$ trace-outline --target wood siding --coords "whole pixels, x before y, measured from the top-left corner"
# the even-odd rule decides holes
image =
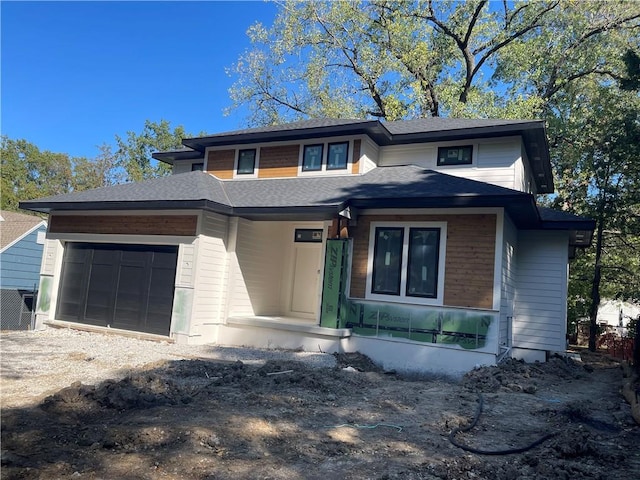
[[[513,346],[517,348],[527,348],[556,351],[564,351],[566,334],[568,242],[567,232],[520,231],[518,236],[517,281],[513,327]]]
[[[444,276],[444,305],[450,306],[492,309],[493,305],[493,296],[496,218],[494,214],[475,215],[365,215],[358,217],[357,227],[350,227],[350,232],[353,238],[352,274],[350,296],[357,298],[365,298],[370,227],[371,222],[447,222],[446,260]]]
[[[287,146],[265,147],[261,148],[260,152],[258,170],[258,178],[296,177],[298,172],[299,155],[300,145],[285,145]]]
[[[360,166],[361,144],[361,140],[358,139],[353,142],[352,165],[352,174],[356,174],[360,173]]]
[[[221,179],[232,179],[233,175],[235,160],[235,150],[232,149],[228,150],[222,150],[210,151],[208,154],[208,158],[206,167],[208,172]]]
[[[96,216],[80,215],[53,215],[50,219],[50,233],[112,234],[151,235],[192,236],[196,234],[197,222],[197,215],[115,215]]]

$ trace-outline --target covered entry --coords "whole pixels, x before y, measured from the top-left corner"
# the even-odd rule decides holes
[[[171,321],[178,250],[175,246],[82,243],[68,242],[65,248],[56,318],[66,321],[164,335],[169,335]]]

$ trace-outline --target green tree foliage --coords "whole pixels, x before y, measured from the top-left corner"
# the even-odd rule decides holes
[[[2,209],[18,211],[18,201],[69,192],[72,188],[72,160],[67,154],[42,151],[36,146],[25,140],[14,140],[2,135],[0,148],[1,164],[1,203]]]
[[[256,23],[248,32],[253,47],[242,55],[229,72],[237,79],[230,91],[233,107],[249,107],[249,123],[256,125],[280,123],[307,117],[375,117],[388,120],[434,116],[523,118],[541,115],[545,109],[553,109],[552,102],[581,79],[595,76],[614,77],[623,62],[619,48],[631,45],[637,33],[640,4],[633,2],[596,2],[565,0],[527,2],[449,1],[420,0],[399,2],[376,0],[346,2],[282,1],[280,12],[271,28]]]
[[[141,133],[130,131],[126,133],[126,139],[116,135],[116,142],[117,148],[115,152],[116,164],[124,173],[124,181],[139,181],[154,177],[167,175],[171,172],[169,166],[152,158],[152,152],[170,150],[180,148],[182,140],[188,136],[183,127],[179,126],[172,130],[168,121],[154,122],[147,120]]]

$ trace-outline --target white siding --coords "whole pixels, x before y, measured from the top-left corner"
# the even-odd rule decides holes
[[[192,264],[195,268],[195,279],[194,284],[195,290],[191,320],[192,322],[191,335],[199,334],[199,327],[204,324],[221,323],[225,299],[226,287],[227,249],[228,220],[225,216],[204,212],[202,218],[200,234],[196,242],[195,253]],[[178,270],[178,281],[184,281],[188,285],[188,277],[190,249],[183,247],[182,263]]]
[[[44,248],[41,269],[41,274],[51,276],[55,275],[55,269],[58,255],[62,255],[63,251],[61,244],[59,240],[52,240],[48,239],[45,243]]]
[[[287,231],[286,224],[274,222],[254,222],[239,218],[235,249],[235,253],[230,258],[228,316],[255,315],[277,315],[282,313],[280,298],[285,253],[289,247],[283,248],[284,236]]]
[[[568,240],[567,232],[520,231],[518,237],[515,309],[513,328],[513,347],[555,351],[565,351],[567,298]]]
[[[517,230],[507,215],[504,216],[504,232],[503,236],[501,294],[500,315],[499,344],[502,346],[511,346],[511,326],[514,308],[514,300],[516,291],[517,261],[516,257],[517,241]]]
[[[521,167],[521,137],[505,137],[497,139],[481,139],[468,141],[386,146],[381,148],[378,164],[379,166],[414,165],[452,175],[479,181],[513,189],[522,189],[522,181],[516,181],[516,170]],[[437,166],[437,156],[438,146],[473,145],[473,165],[459,166]]]
[[[375,168],[378,162],[380,149],[376,143],[372,141],[369,137],[363,137],[361,145],[361,155],[360,160],[362,164],[360,168],[360,173],[365,173]]]
[[[186,162],[182,161],[184,162],[175,162],[173,165],[172,173],[175,174],[186,173],[191,171],[191,162]]]

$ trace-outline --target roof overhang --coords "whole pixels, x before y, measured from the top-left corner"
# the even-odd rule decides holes
[[[296,128],[271,131],[263,131],[223,134],[205,137],[183,139],[183,145],[203,153],[209,147],[249,144],[253,143],[291,141],[313,138],[322,138],[336,136],[345,136],[366,134],[379,144],[385,144],[390,141],[391,135],[385,127],[379,121],[375,120],[339,125],[331,125],[306,128]]]

